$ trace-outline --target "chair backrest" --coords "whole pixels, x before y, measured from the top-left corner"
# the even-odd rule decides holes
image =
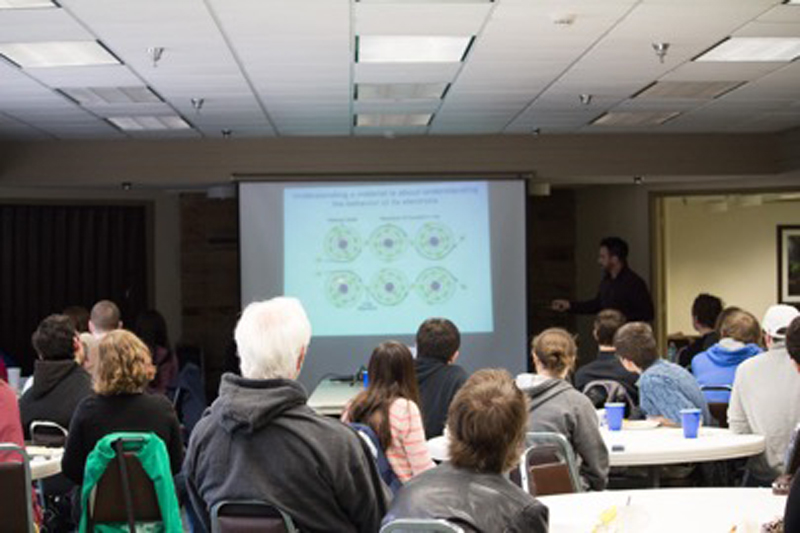
[[[729,403],[725,402],[708,402],[709,411],[713,419],[717,421],[719,427],[724,428],[729,428],[727,414]]]
[[[211,523],[212,533],[291,533],[297,531],[290,517],[282,510],[268,503],[257,501],[222,501],[212,507],[211,516]]]
[[[529,432],[526,436],[526,449],[521,458],[519,469],[519,482],[521,487],[534,496],[580,492],[582,487],[572,446],[562,434],[543,432]]]
[[[37,420],[30,423],[30,432],[32,444],[39,446],[52,447],[64,447],[66,443],[68,432],[63,426],[51,421]]]
[[[10,533],[30,533],[35,532],[33,518],[33,507],[31,495],[31,479],[29,459],[24,449],[14,444],[8,443],[0,443],[0,456],[4,457],[0,465],[0,501],[4,510],[11,511],[2,513],[0,520],[2,531]],[[20,460],[14,460],[13,456],[18,456]]]
[[[135,454],[125,449],[126,445],[136,444],[130,440],[120,438],[113,444],[117,455],[107,466],[94,491],[94,496],[90,502],[88,513],[90,524],[114,522],[128,523],[132,533],[135,528],[135,522],[162,522],[162,516],[153,482],[148,476]]]
[[[623,384],[618,381],[607,379],[601,379],[599,380],[593,380],[587,383],[583,388],[581,392],[588,397],[596,408],[602,408],[606,402],[618,402],[625,403],[626,407],[626,412],[630,413],[630,410],[635,407],[635,403],[625,388]]]
[[[380,533],[404,533],[408,532],[449,533],[465,533],[462,528],[442,519],[397,519],[385,525],[380,529]]]

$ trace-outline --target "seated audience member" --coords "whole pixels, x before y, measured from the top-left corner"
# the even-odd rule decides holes
[[[195,525],[210,530],[209,510],[217,503],[226,500],[262,500],[270,502],[289,514],[300,531],[308,532],[376,532],[386,509],[386,496],[373,459],[356,433],[338,421],[318,415],[308,405],[306,391],[297,381],[311,337],[311,327],[301,303],[293,298],[280,297],[252,303],[245,308],[234,332],[241,364],[242,377],[227,373],[223,375],[218,398],[194,428],[183,469],[192,506],[202,523]]]
[[[760,353],[762,348],[757,344],[761,337],[761,331],[757,319],[751,314],[745,311],[740,310],[727,313],[720,325],[719,333],[721,337],[720,341],[707,350],[695,356],[691,364],[691,370],[701,388],[705,385],[730,386],[733,382],[737,367],[744,361]],[[703,391],[708,402],[728,403],[730,396],[730,391]]]
[[[800,472],[794,473],[792,484],[786,503],[784,519],[784,532],[791,533],[800,531]],[[785,343],[787,351],[797,372],[800,372],[800,318],[794,317],[786,331],[786,341]]]
[[[766,438],[766,449],[764,453],[750,458],[747,463],[745,483],[752,486],[769,486],[776,476],[782,473],[785,452],[793,430],[800,420],[800,379],[787,349],[786,329],[799,313],[794,307],[786,305],[776,305],[768,308],[763,321],[767,351],[742,363],[736,371],[728,412],[728,422],[731,432],[742,434],[760,434]]]
[[[600,386],[593,386],[590,390],[585,387],[593,382],[613,382],[618,383],[633,405],[638,405],[637,375],[626,370],[616,357],[613,342],[615,333],[625,322],[625,317],[618,310],[607,309],[600,312],[596,317],[594,323],[593,335],[599,347],[599,352],[595,360],[579,368],[575,373],[574,382],[575,388],[588,396],[596,408],[602,408],[607,401],[625,401],[618,397],[609,399],[607,390]]]
[[[716,328],[717,320],[723,309],[723,304],[720,298],[703,292],[695,298],[691,311],[694,330],[701,335],[687,346],[681,349],[678,355],[678,363],[685,368],[689,367],[695,355],[708,349],[719,341],[720,337]]]
[[[89,321],[89,330],[97,339],[101,338],[107,333],[116,329],[122,328],[122,323],[119,309],[115,303],[109,300],[100,300],[92,308]]]
[[[0,443],[7,443],[14,444],[24,449],[25,445],[22,427],[20,421],[20,415],[16,395],[12,388],[4,381],[0,380]],[[32,492],[32,500],[34,503],[33,514],[36,524],[41,524],[42,518],[41,510],[38,504],[35,492],[31,488]],[[0,452],[0,463],[5,462],[14,462],[19,461],[19,455],[11,452]]]
[[[87,372],[92,376],[95,361],[97,360],[97,355],[99,339],[90,333],[79,333],[79,339],[82,344],[82,349],[80,353],[76,353],[76,362]]]
[[[79,486],[83,480],[86,460],[98,441],[110,433],[126,431],[155,433],[164,442],[169,453],[172,474],[180,471],[183,453],[179,424],[171,403],[161,395],[151,395],[144,392],[154,373],[147,346],[131,332],[120,330],[107,333],[100,342],[96,364],[94,387],[96,394],[87,398],[80,403],[73,417],[62,461],[62,471],[71,480]]]
[[[456,326],[449,320],[442,318],[429,318],[420,325],[416,337],[417,350],[415,366],[420,392],[421,407],[426,436],[429,439],[442,434],[450,402],[468,377],[466,371],[455,363],[459,355],[460,333]]]
[[[529,398],[528,432],[552,432],[564,435],[574,449],[584,490],[603,490],[607,483],[609,464],[608,451],[600,434],[597,414],[590,400],[565,380],[574,366],[578,350],[571,335],[563,329],[553,328],[544,331],[532,341],[532,357],[537,374],[521,374],[517,379],[517,384]]]
[[[156,371],[155,377],[149,386],[150,391],[165,394],[169,385],[176,379],[179,370],[178,359],[170,346],[166,322],[162,315],[156,310],[148,310],[141,313],[137,318],[135,325],[134,332],[149,348]]]
[[[402,343],[391,341],[380,344],[373,352],[368,365],[369,387],[354,398],[342,417],[344,421],[364,424],[370,427],[377,436],[395,475],[403,484],[419,473],[434,467],[427,445],[418,404],[419,398],[413,359],[409,349]]]
[[[626,369],[640,375],[638,383],[641,409],[647,417],[659,419],[663,424],[681,426],[681,409],[694,408],[701,408],[703,424],[709,424],[711,420],[710,413],[702,392],[694,377],[685,369],[676,364],[661,359],[658,354],[656,342],[650,325],[640,322],[632,322],[621,327],[615,336],[614,343],[617,355]]]
[[[20,398],[19,404],[23,429],[26,439],[30,439],[30,426],[32,421],[52,421],[68,430],[78,404],[92,393],[91,376],[76,362],[76,354],[82,354],[83,350],[71,319],[65,315],[50,315],[41,322],[32,336],[32,344],[39,358],[35,363],[33,377],[33,385]]]
[[[68,316],[72,321],[75,329],[78,334],[85,333],[89,333],[89,323],[90,315],[88,310],[82,306],[69,306],[62,311],[62,314]]]
[[[547,508],[509,480],[505,474],[517,465],[524,446],[527,412],[524,394],[516,387],[511,376],[504,370],[489,369],[479,371],[472,375],[456,395],[450,406],[448,419],[449,451],[450,461],[442,464],[415,477],[407,483],[395,498],[383,524],[399,519],[445,519],[469,531],[488,532],[492,531],[538,533],[548,531],[548,512]]]

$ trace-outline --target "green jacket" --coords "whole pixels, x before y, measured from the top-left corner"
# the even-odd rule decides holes
[[[117,432],[107,435],[100,440],[87,458],[81,494],[81,515],[79,532],[86,533],[88,525],[88,504],[92,490],[98,483],[110,461],[117,455],[111,444],[119,438],[143,439],[143,444],[135,453],[146,473],[154,483],[157,499],[164,523],[153,525],[137,525],[137,531],[156,531],[166,533],[183,533],[178,501],[173,482],[168,453],[162,440],[154,433]],[[128,532],[127,522],[109,524],[95,524],[95,530],[99,532]]]

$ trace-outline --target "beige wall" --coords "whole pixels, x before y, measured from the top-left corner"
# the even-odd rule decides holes
[[[683,197],[665,198],[665,278],[667,303],[667,332],[693,333],[690,311],[694,297],[701,292],[708,292],[721,297],[727,305],[737,305],[755,314],[760,320],[767,307],[775,303],[777,298],[777,276],[776,226],[782,224],[800,224],[800,202],[776,202],[754,207],[744,207],[731,200],[728,212],[713,213],[706,203],[700,202],[694,197],[685,202]]]
[[[173,342],[181,337],[181,328],[180,253],[180,236],[178,198],[177,194],[164,191],[134,191],[44,188],[31,188],[19,189],[0,187],[0,200],[23,201],[41,201],[98,202],[141,201],[151,203],[153,207],[154,225],[153,237],[154,269],[154,306],[164,315],[168,325],[170,336]],[[132,320],[132,316],[122,320]]]

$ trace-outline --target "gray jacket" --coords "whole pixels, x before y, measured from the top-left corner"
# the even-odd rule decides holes
[[[548,378],[537,375],[524,374],[517,377],[517,384],[530,399],[528,430],[534,432],[552,432],[564,435],[571,444],[574,449],[584,490],[603,490],[608,482],[609,460],[608,450],[600,434],[598,420],[595,409],[590,400],[565,380]]]

